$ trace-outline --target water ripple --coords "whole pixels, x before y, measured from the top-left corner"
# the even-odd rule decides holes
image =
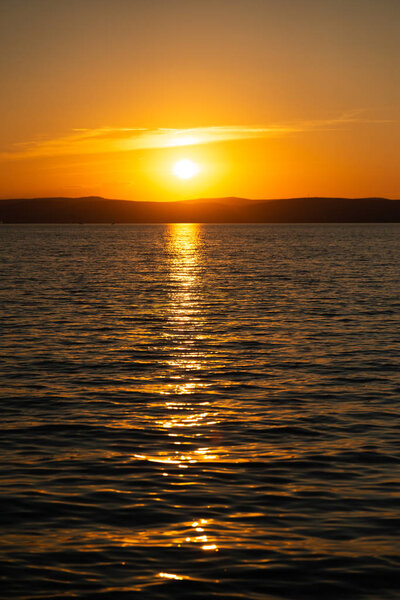
[[[1,554],[3,598],[99,598],[264,600],[397,598],[399,588],[399,404],[399,227],[395,225],[213,225],[175,224],[143,226],[2,226],[0,244],[5,259],[0,270],[0,295],[3,309],[1,346],[3,380],[0,519],[3,529]]]

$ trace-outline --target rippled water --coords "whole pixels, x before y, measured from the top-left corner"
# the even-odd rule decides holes
[[[1,458],[1,598],[9,598],[272,599],[399,598],[399,395],[400,225],[214,225],[174,224],[122,226],[4,226],[0,227],[3,379]]]

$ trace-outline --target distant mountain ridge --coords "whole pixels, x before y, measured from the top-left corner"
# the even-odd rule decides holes
[[[181,222],[284,223],[373,222],[400,222],[400,200],[391,200],[384,198],[336,198],[316,197],[262,200],[252,200],[234,197],[220,198],[207,198],[170,202],[156,202],[115,200],[92,196],[75,198],[58,197],[54,198],[12,199],[0,200],[0,220],[4,223],[154,223]]]

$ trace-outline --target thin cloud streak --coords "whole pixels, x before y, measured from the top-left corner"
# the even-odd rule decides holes
[[[186,129],[160,128],[156,129],[138,128],[115,128],[107,127],[92,129],[74,129],[70,135],[54,139],[21,143],[16,151],[0,153],[0,160],[5,161],[57,156],[103,154],[149,149],[155,149],[179,147],[249,139],[259,139],[301,133],[314,130],[334,129],[341,125],[359,123],[387,123],[392,121],[365,119],[359,118],[358,113],[349,113],[335,119],[302,122],[297,124],[262,126],[258,127],[234,126],[221,126],[201,127]]]

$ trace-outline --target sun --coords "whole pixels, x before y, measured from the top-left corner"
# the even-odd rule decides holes
[[[198,164],[188,159],[181,159],[174,164],[172,170],[175,176],[182,179],[189,179],[197,175],[200,170],[200,168]]]

